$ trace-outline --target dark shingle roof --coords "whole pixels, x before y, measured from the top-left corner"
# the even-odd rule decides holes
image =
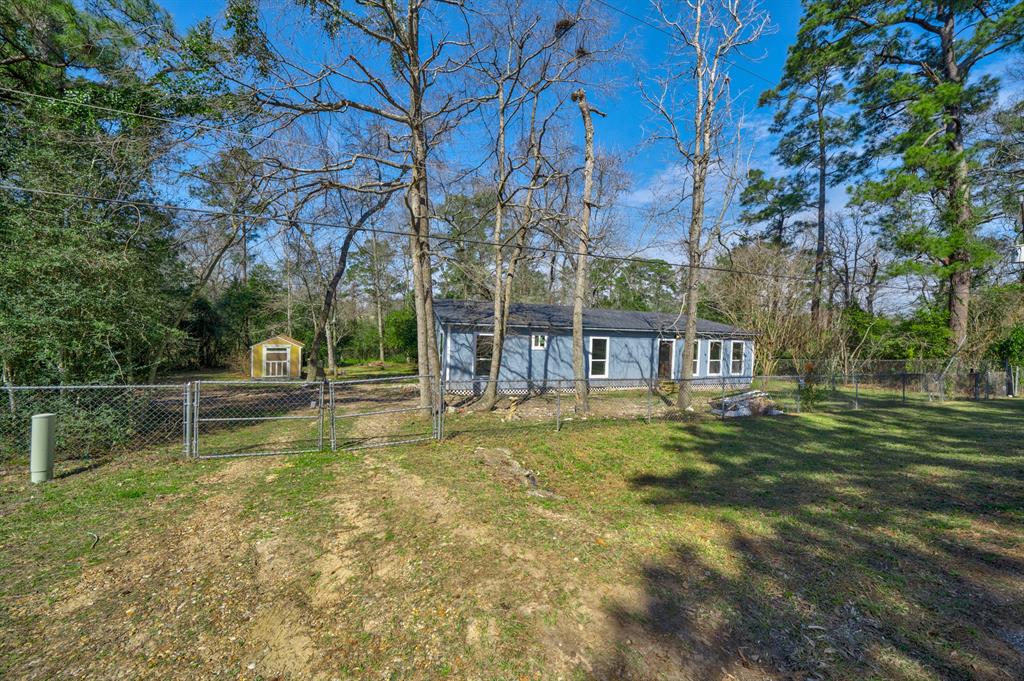
[[[583,323],[586,330],[611,330],[640,331],[653,333],[664,332],[683,334],[687,317],[674,314],[590,308],[584,310]],[[568,306],[543,304],[511,303],[509,325],[513,327],[536,329],[570,329],[572,325],[572,308]],[[455,324],[477,326],[493,326],[493,302],[485,301],[434,299],[434,313],[442,324]],[[728,336],[751,336],[755,333],[721,323],[697,319],[697,333],[703,335]]]

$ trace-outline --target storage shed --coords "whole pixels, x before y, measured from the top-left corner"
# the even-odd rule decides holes
[[[297,379],[301,376],[302,362],[302,351],[304,344],[282,333],[250,346],[250,377],[257,379]]]

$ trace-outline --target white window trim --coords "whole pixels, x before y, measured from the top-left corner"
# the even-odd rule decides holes
[[[610,364],[610,337],[590,336],[588,343],[588,360],[587,369],[589,378],[607,378],[609,374]],[[605,370],[603,374],[594,374],[592,370],[593,360],[593,340],[604,340],[606,344]]]
[[[677,345],[675,339],[658,338],[658,353],[660,358],[660,344],[667,341],[672,343],[671,357],[670,374],[669,380],[674,380],[676,376],[676,349]],[[655,375],[657,376],[658,365],[655,366]]]
[[[477,374],[477,357],[478,341],[480,337],[488,337],[492,338],[492,351],[491,360],[493,363],[493,333],[485,333],[477,332],[474,337],[473,365],[472,374],[473,378],[480,378],[481,376]]]
[[[723,376],[724,360],[724,341],[720,340],[708,340],[708,352],[706,364],[706,376]],[[712,372],[711,369],[712,356],[711,349],[716,342],[720,345],[719,370],[718,372]]]
[[[734,341],[730,341],[730,375],[741,376],[746,375],[745,368],[746,361],[745,342],[743,341]],[[741,365],[738,373],[733,370],[734,355],[734,349],[738,345],[741,349],[741,354],[740,361]]]
[[[700,363],[699,361],[700,357],[701,341],[700,339],[695,339],[694,343],[696,346],[691,362],[692,368],[693,366],[692,377],[699,377],[699,372]],[[694,368],[693,365],[697,365]]]
[[[548,334],[535,334],[531,333],[530,338],[531,350],[544,350],[547,348],[548,338]],[[543,345],[538,345],[534,342],[536,338],[544,338]]]
[[[285,377],[291,377],[291,355],[290,350],[291,346],[286,344],[285,345],[277,344],[273,345],[263,345],[262,370],[262,374],[264,378],[269,378],[267,371],[268,366],[267,351],[272,350],[285,350],[287,358],[285,361],[286,365]],[[269,377],[273,379],[278,377]]]

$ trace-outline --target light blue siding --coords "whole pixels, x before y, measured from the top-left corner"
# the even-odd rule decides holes
[[[499,377],[500,381],[541,381],[573,378],[571,334],[562,330],[544,332],[548,337],[545,349],[531,349],[531,333],[525,329],[511,329],[505,342]],[[595,331],[585,334],[584,343],[588,369],[589,363],[590,337],[609,338],[608,380],[626,381],[631,380],[644,381],[657,374],[659,337],[641,332],[614,332]],[[479,334],[488,334],[487,329],[450,325],[439,329],[443,344],[441,348],[447,383],[474,379],[476,341]],[[701,338],[697,377],[717,383],[721,378],[708,376],[708,358],[711,340],[722,340],[722,377],[751,376],[753,367],[753,341],[749,339]],[[744,344],[743,371],[736,373],[731,372],[731,346],[734,342]],[[676,339],[672,379],[681,377],[683,340]]]

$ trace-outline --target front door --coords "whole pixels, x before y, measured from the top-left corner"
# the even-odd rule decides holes
[[[264,358],[264,377],[269,378],[287,378],[290,374],[289,350],[286,348],[266,348]]]
[[[659,380],[672,380],[672,368],[674,349],[674,340],[661,340],[659,344],[658,365],[658,376]]]

